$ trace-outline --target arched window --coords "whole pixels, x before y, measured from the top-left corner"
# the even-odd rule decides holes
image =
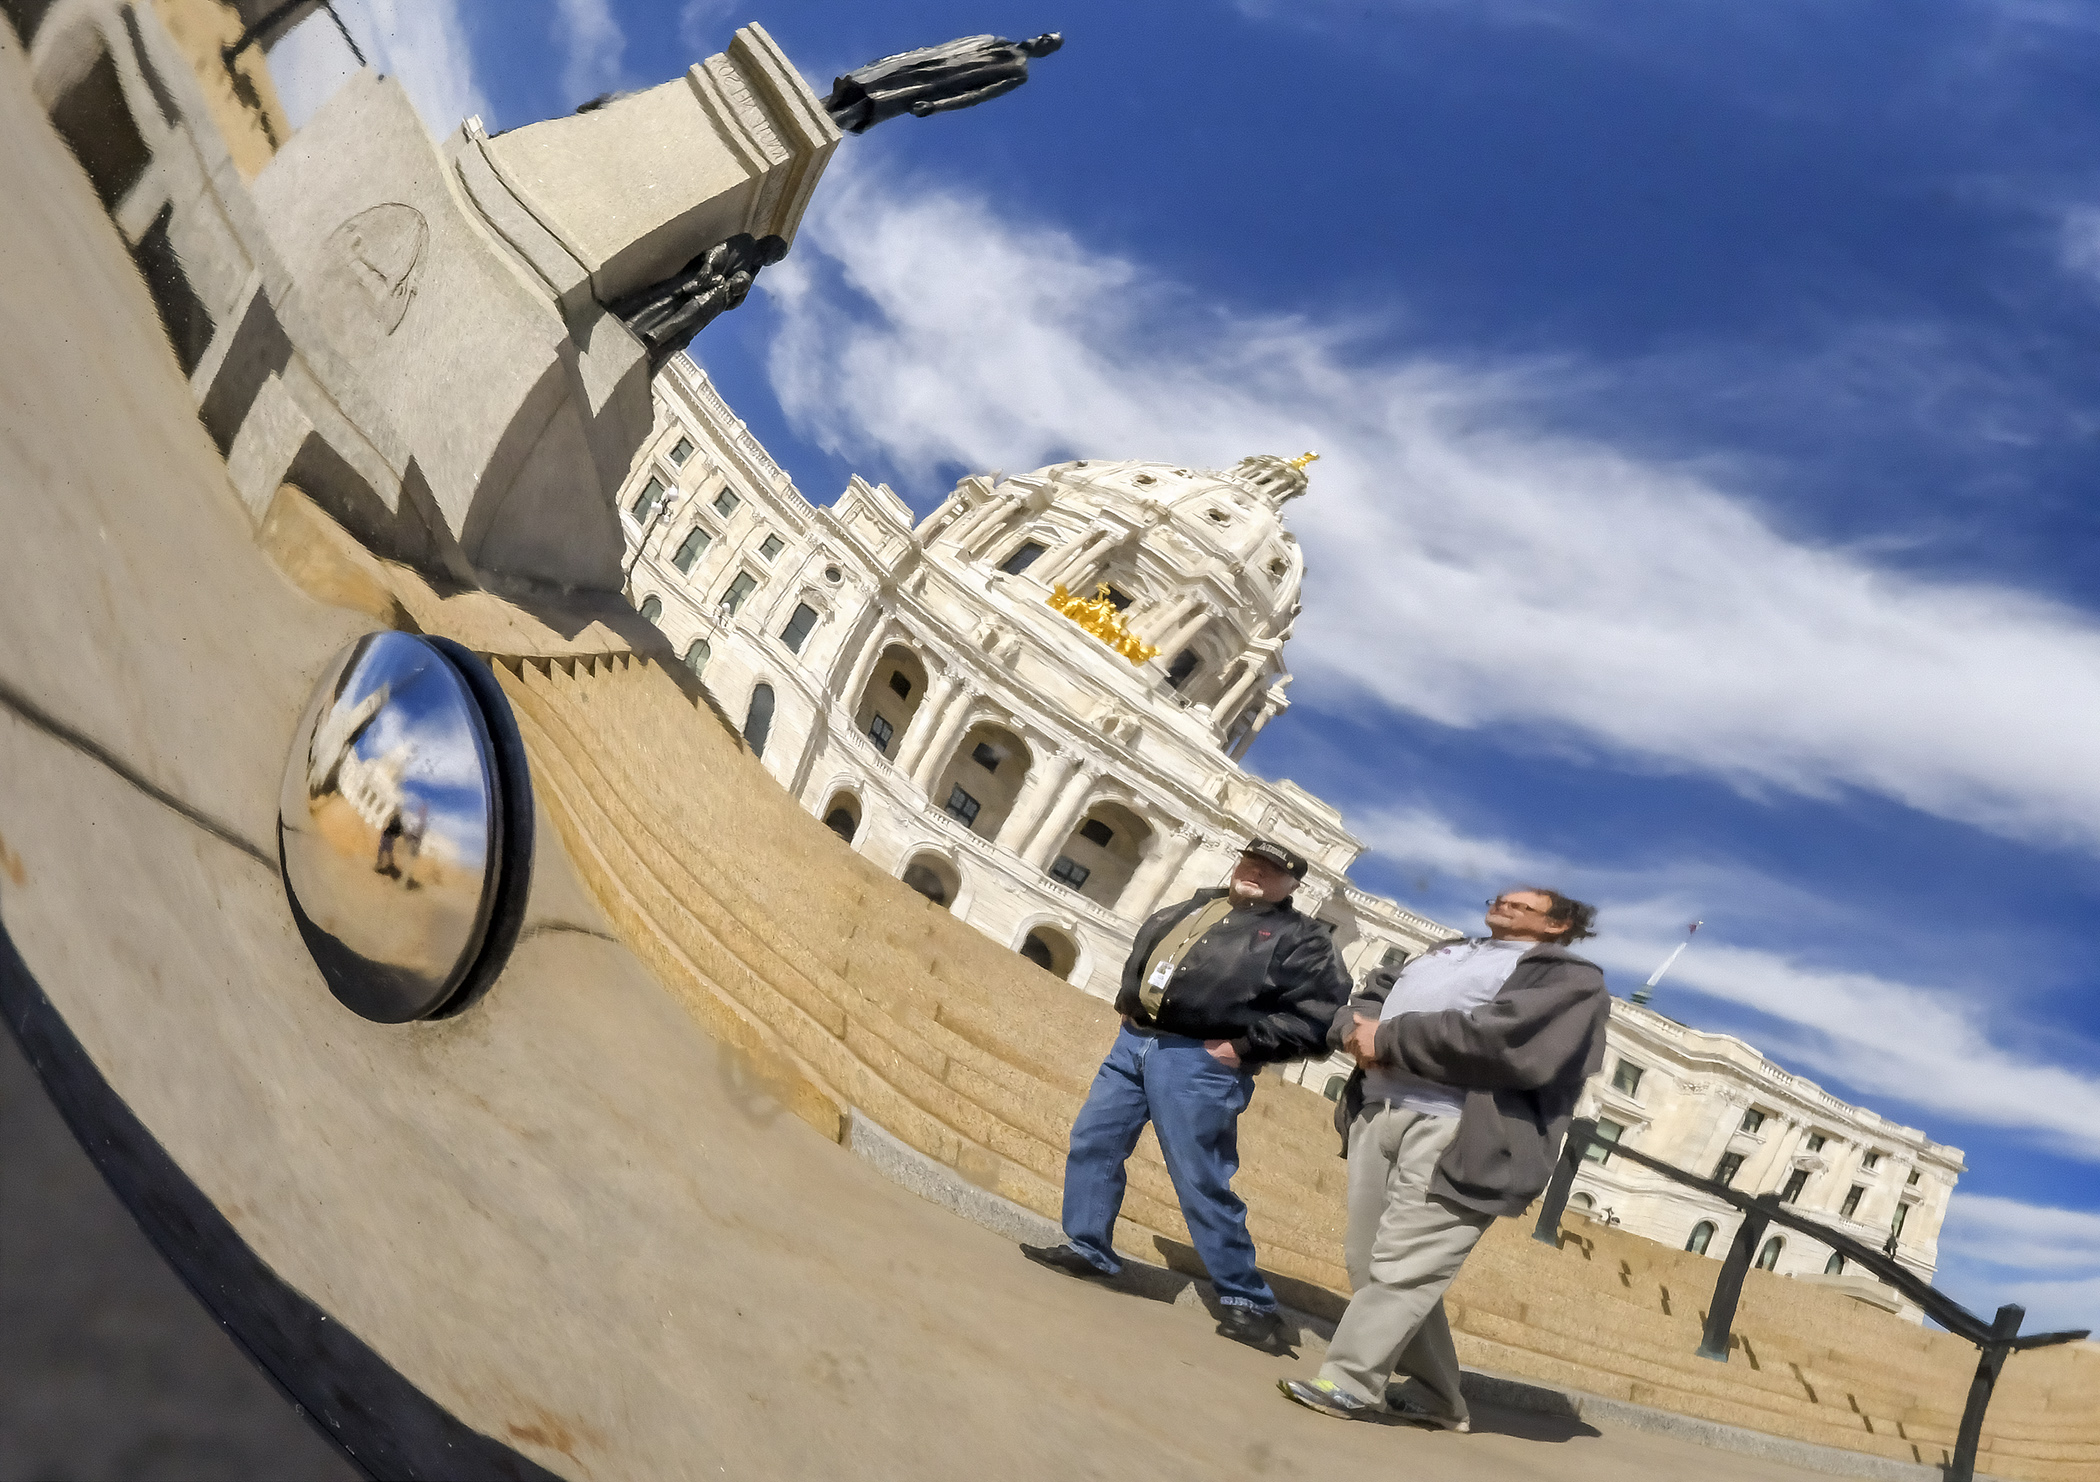
[[[850,846],[859,830],[861,815],[859,801],[850,791],[840,790],[832,796],[823,817],[824,824]]]
[[[1052,952],[1049,945],[1040,934],[1031,932],[1018,950],[1020,955],[1047,971],[1051,968]]]
[[[951,877],[954,871],[936,856],[922,855],[912,860],[903,872],[901,878],[903,884],[925,897],[937,906],[948,907],[955,896],[957,882]]]
[[[1695,1225],[1684,1249],[1691,1253],[1705,1255],[1717,1228],[1713,1222],[1702,1221]]]
[[[639,609],[640,614],[645,620],[654,623],[662,614],[662,603],[659,597],[652,594],[644,599]]]
[[[1173,660],[1167,674],[1167,682],[1172,689],[1181,690],[1196,671],[1201,659],[1194,648],[1183,649]]]
[[[1783,1246],[1783,1240],[1776,1236],[1767,1240],[1759,1254],[1756,1264],[1759,1269],[1767,1271],[1775,1271]]]
[[[1331,1101],[1339,1101],[1343,1095],[1347,1082],[1347,1077],[1342,1075],[1334,1075],[1329,1077],[1323,1090],[1325,1097]]]
[[[711,647],[705,639],[696,639],[688,648],[682,660],[695,676],[702,674],[711,655]]]
[[[1593,1210],[1595,1205],[1594,1197],[1586,1192],[1580,1192],[1572,1195],[1568,1202],[1569,1207],[1586,1211]]]
[[[769,734],[774,712],[775,696],[770,684],[761,683],[754,688],[743,732],[744,737],[754,757],[762,757]]]
[[[1833,1252],[1826,1264],[1825,1275],[1840,1275],[1844,1272],[1846,1263],[1845,1256],[1840,1252]]]

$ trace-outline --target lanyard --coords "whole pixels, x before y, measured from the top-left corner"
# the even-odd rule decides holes
[[[1228,895],[1214,900],[1184,919],[1162,941],[1148,959],[1146,973],[1139,989],[1140,1019],[1147,1024],[1156,1023],[1168,986],[1182,957],[1210,929],[1224,920],[1233,908]]]

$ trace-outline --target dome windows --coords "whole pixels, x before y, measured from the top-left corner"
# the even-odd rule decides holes
[[[1230,524],[1232,519],[1231,515],[1221,508],[1214,507],[1206,510],[1206,517],[1215,524],[1222,527]]]

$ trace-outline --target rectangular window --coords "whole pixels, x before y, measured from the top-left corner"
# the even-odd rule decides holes
[[[1051,865],[1048,872],[1051,878],[1075,890],[1082,886],[1090,874],[1088,867],[1079,865],[1066,856],[1060,854]]]
[[[989,772],[995,772],[1003,758],[1002,754],[988,743],[980,743],[973,749],[972,760]]]
[[[894,733],[894,728],[888,720],[878,714],[873,717],[870,723],[868,733],[870,738],[881,752],[886,755]]]
[[[1380,968],[1393,969],[1403,966],[1409,958],[1405,949],[1397,946],[1388,946],[1384,951],[1380,960]]]
[[[799,653],[804,642],[816,623],[818,615],[815,609],[807,604],[798,604],[789,622],[780,635],[781,639],[791,652]]]
[[[1841,1215],[1846,1218],[1854,1217],[1865,1192],[1865,1187],[1854,1184],[1850,1189],[1841,1206]]]
[[[1766,1115],[1761,1111],[1753,1108],[1745,1111],[1739,1130],[1744,1133],[1753,1134],[1759,1132]]]
[[[1790,1175],[1779,1196],[1782,1202],[1795,1202],[1804,1190],[1809,1177],[1808,1170],[1796,1169]]]
[[[1602,1164],[1608,1162],[1611,1151],[1610,1145],[1617,1142],[1624,1130],[1623,1126],[1609,1119],[1600,1118],[1597,1122],[1597,1137],[1602,1142],[1593,1141],[1585,1148],[1583,1156],[1585,1160]]]
[[[631,512],[638,521],[646,521],[658,500],[665,491],[665,486],[659,478],[651,477],[631,506]]]
[[[689,458],[694,450],[693,445],[688,438],[681,437],[671,451],[670,459],[675,467],[682,467],[683,463]]]
[[[1616,1067],[1613,1079],[1614,1089],[1630,1097],[1637,1096],[1638,1088],[1643,1074],[1643,1069],[1621,1058]]]
[[[1899,1203],[1894,1213],[1891,1229],[1891,1238],[1900,1237],[1904,1227],[1909,1206]]]
[[[1712,1176],[1713,1181],[1725,1185],[1732,1185],[1734,1179],[1744,1162],[1744,1155],[1735,1153],[1726,1153],[1719,1161]]]
[[[732,490],[725,487],[713,502],[713,507],[722,518],[727,519],[739,507],[740,499]]]
[[[959,786],[955,786],[944,805],[949,814],[967,825],[972,825],[980,810],[980,802]]]
[[[1913,1169],[1909,1173],[1906,1180],[1906,1186],[1916,1186],[1920,1180],[1920,1170]]]
[[[711,542],[711,536],[701,528],[695,527],[682,542],[674,556],[673,563],[681,573],[689,573],[695,561]]]
[[[738,610],[743,602],[757,586],[757,579],[748,573],[739,572],[725,592],[721,604],[727,614],[732,615]]]
[[[1044,553],[1046,548],[1038,542],[1028,541],[1017,548],[1002,565],[1000,569],[1009,574],[1020,574]]]
[[[1823,1134],[1815,1133],[1808,1136],[1805,1143],[1806,1150],[1811,1153],[1821,1151],[1828,1141]]]
[[[1877,1151],[1869,1151],[1864,1154],[1861,1165],[1863,1170],[1871,1171],[1877,1168],[1882,1155]]]
[[[912,681],[900,671],[893,671],[888,680],[888,687],[901,698],[909,698],[912,688]]]
[[[1113,831],[1109,826],[1097,819],[1088,819],[1079,829],[1080,836],[1099,846],[1106,847],[1113,838]]]
[[[1112,586],[1107,591],[1107,599],[1118,613],[1128,609],[1133,600],[1129,595]]]
[[[770,561],[774,559],[783,548],[783,541],[776,535],[769,534],[759,547],[759,553],[763,559]]]

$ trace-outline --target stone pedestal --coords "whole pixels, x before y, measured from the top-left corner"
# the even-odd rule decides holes
[[[490,140],[471,118],[442,147],[430,140],[399,84],[366,71],[344,86],[257,177],[252,194],[283,267],[284,282],[265,284],[295,355],[282,381],[313,432],[285,473],[380,553],[485,584],[514,580],[607,590],[620,586],[622,542],[614,496],[652,422],[644,348],[602,305],[665,276],[737,231],[790,237],[838,135],[816,98],[757,26],[683,78],[587,114],[534,124]]]
[[[583,114],[548,120],[489,138],[470,120],[460,158],[461,178],[491,221],[526,255],[566,304],[584,284],[605,304],[671,275],[702,250],[740,232],[792,240],[812,190],[841,136],[820,103],[762,27],[751,25],[737,31],[727,51],[693,66],[683,77]]]

